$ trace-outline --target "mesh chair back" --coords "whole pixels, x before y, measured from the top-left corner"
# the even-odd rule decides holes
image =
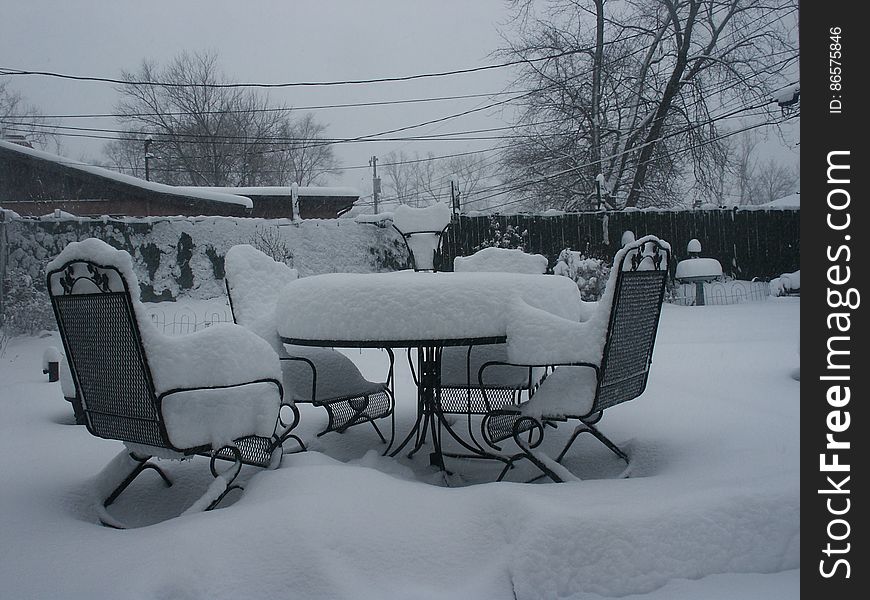
[[[604,351],[598,388],[592,414],[614,405],[635,398],[644,391],[647,381],[668,272],[668,250],[652,240],[627,253],[622,264],[613,266],[619,269],[609,323],[607,340]]]
[[[48,274],[49,293],[75,385],[80,394],[87,426],[91,433],[100,437],[163,447],[168,445],[158,419],[153,385],[142,345],[133,305],[126,282],[117,269],[82,261],[73,261]]]

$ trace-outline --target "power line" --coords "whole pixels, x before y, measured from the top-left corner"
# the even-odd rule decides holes
[[[723,134],[712,139],[657,156],[649,162],[659,159],[663,156],[671,156],[683,153],[738,134],[761,127],[780,124],[799,116],[799,114],[790,116],[777,122],[764,122],[751,125]],[[476,198],[472,201],[481,201],[530,186],[550,178],[554,178],[590,165],[589,164],[577,166],[544,176],[531,181],[522,183],[486,196]],[[501,204],[488,207],[490,210],[524,202],[525,198],[519,198]],[[498,186],[493,186],[493,189]]]
[[[243,109],[191,111],[179,111],[126,113],[122,115],[110,113],[39,115],[5,115],[9,118],[18,119],[24,118],[55,119],[116,118],[122,117],[129,118],[164,116],[181,116],[227,114],[241,114],[279,112],[363,107],[382,106],[481,98],[489,98],[511,94],[521,94],[534,90],[514,90],[498,92],[470,94],[406,99],[320,105],[275,107]]]
[[[80,81],[97,82],[137,86],[153,86],[177,88],[188,87],[215,88],[267,88],[315,87],[382,83],[408,81],[429,78],[437,78],[472,73],[549,60],[576,53],[588,51],[588,49],[575,49],[533,59],[519,59],[497,64],[438,72],[423,73],[410,75],[351,80],[273,83],[186,83],[124,79],[96,76],[85,76],[46,71],[29,70],[6,67],[0,67],[0,75],[21,76],[41,76]]]

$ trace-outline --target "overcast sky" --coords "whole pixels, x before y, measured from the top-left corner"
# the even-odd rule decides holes
[[[399,76],[477,67],[504,61],[492,53],[506,44],[498,32],[510,32],[510,10],[505,0],[246,0],[0,0],[0,67],[117,78],[122,70],[135,71],[145,58],[164,63],[183,51],[217,51],[224,72],[235,81],[271,83],[299,81],[329,81]],[[508,68],[447,77],[402,82],[330,87],[270,90],[271,100],[297,107],[500,92],[509,87],[514,72]],[[327,137],[355,137],[420,123],[483,106],[503,98],[479,98],[397,105],[314,110],[317,120],[327,125]],[[5,78],[44,114],[110,113],[119,97],[113,84],[75,81],[35,76]],[[371,155],[385,156],[389,151],[441,155],[495,147],[495,140],[372,142],[334,146],[345,171],[344,175],[330,183],[356,187],[363,195],[371,193],[371,171],[367,164]],[[508,125],[511,114],[493,108],[396,135],[427,135]],[[100,160],[103,141],[64,136],[62,153],[75,159]],[[74,120],[60,124],[115,129],[114,120]],[[770,146],[774,154],[792,163],[799,159],[793,142],[790,153],[774,141]]]
[[[509,11],[504,0],[376,0],[368,3],[355,0],[250,0],[143,1],[119,0],[0,0],[2,23],[0,39],[0,67],[118,78],[123,69],[135,71],[145,57],[163,63],[183,51],[217,51],[225,74],[240,82],[328,81],[399,76],[477,67],[502,61],[491,54],[503,44],[498,31],[507,27]],[[511,71],[504,69],[427,80],[320,88],[298,88],[270,91],[271,100],[299,106],[391,100],[499,92],[510,83]],[[419,123],[482,106],[500,98],[480,98],[401,105],[315,110],[316,119],[328,126],[328,137],[354,137]],[[113,84],[82,82],[34,76],[9,77],[12,85],[45,114],[110,113],[118,98]],[[493,147],[494,141],[465,142],[380,142],[336,146],[336,154],[346,167],[363,166],[367,168],[349,169],[337,184],[352,185],[364,193],[370,192],[371,180],[368,157],[395,151],[445,154]],[[506,115],[493,109],[410,131],[414,136],[504,126]],[[63,152],[72,158],[100,159],[103,141],[64,137]],[[63,125],[114,128],[112,120],[64,121]]]

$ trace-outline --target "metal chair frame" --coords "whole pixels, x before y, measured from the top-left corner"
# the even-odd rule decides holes
[[[292,420],[285,422],[281,415],[276,415],[276,432],[269,438],[252,435],[235,440],[233,444],[217,448],[206,445],[184,448],[171,444],[163,415],[163,401],[167,396],[182,391],[237,388],[260,383],[271,383],[283,394],[281,382],[274,379],[259,379],[226,386],[199,386],[156,393],[127,281],[116,267],[97,264],[86,260],[71,260],[47,274],[47,284],[52,305],[86,427],[93,436],[135,444],[138,450],[120,452],[129,457],[128,472],[102,501],[104,507],[110,506],[143,470],[155,470],[168,486],[172,482],[162,469],[150,460],[155,455],[144,453],[150,447],[180,458],[201,455],[209,457],[211,471],[217,478],[216,459],[234,462],[224,475],[225,489],[204,510],[213,509],[229,491],[241,488],[233,483],[244,464],[268,468],[278,468],[284,451],[282,443],[291,438],[302,444],[291,432],[299,422],[299,411],[291,406]],[[87,282],[95,291],[86,293],[75,292],[76,285]],[[119,291],[110,288],[110,273],[121,282],[123,289]],[[58,275],[63,294],[53,293],[52,279]],[[99,517],[105,526],[122,527],[106,515]],[[75,276],[75,265],[86,265],[87,275]],[[278,422],[283,428],[277,431]]]
[[[564,477],[535,450],[543,442],[545,427],[556,427],[558,423],[573,420],[580,421],[554,462],[560,463],[580,433],[590,433],[629,466],[629,456],[596,427],[606,409],[640,396],[646,388],[668,274],[670,250],[658,240],[642,242],[627,251],[620,265],[614,265],[617,279],[600,365],[586,362],[564,363],[537,366],[589,368],[595,370],[596,390],[591,409],[583,414],[545,415],[540,419],[523,414],[522,410],[498,408],[487,400],[488,410],[481,423],[481,434],[488,445],[497,451],[502,452],[499,442],[512,437],[521,452],[508,456],[493,456],[506,464],[496,480],[501,481],[517,460],[527,459],[554,481],[564,481]],[[531,366],[512,363],[493,361],[482,365],[478,373],[478,380],[486,398],[483,377],[486,369],[498,365]],[[649,258],[653,263],[653,270],[638,270],[643,261]],[[640,331],[640,348],[624,347],[637,339]],[[643,254],[646,244],[652,244],[652,254]],[[638,299],[648,302],[648,306],[638,305]]]
[[[442,263],[443,255],[440,250],[443,239],[443,235],[450,226],[449,224],[440,230],[422,230],[418,231],[404,232],[393,224],[393,228],[401,235],[409,254],[409,257],[414,271],[430,271],[429,269],[422,269],[417,266],[418,262],[416,257],[409,244],[409,239],[415,235],[427,234],[437,236],[437,244],[434,251],[433,262],[433,267],[431,271],[437,272]]]
[[[317,398],[317,385],[318,373],[315,363],[310,359],[303,356],[278,356],[283,361],[293,361],[305,364],[311,369],[312,376],[311,399],[297,402],[310,404],[317,407],[322,407],[327,411],[328,421],[325,427],[315,435],[319,437],[331,432],[343,433],[352,426],[369,422],[381,440],[388,448],[393,444],[395,433],[395,404],[393,390],[395,357],[391,349],[387,348],[390,361],[387,380],[377,392],[362,394],[349,394],[331,398]],[[389,443],[375,421],[387,417],[391,418],[391,433]],[[236,319],[233,304],[230,277],[225,277],[225,285],[234,323]]]

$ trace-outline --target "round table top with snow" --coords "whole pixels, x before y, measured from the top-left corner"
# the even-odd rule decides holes
[[[306,277],[292,282],[284,288],[277,303],[275,315],[278,331],[284,343],[346,347],[411,347],[429,345],[465,345],[471,343],[501,343],[506,339],[508,306],[518,297],[532,306],[573,321],[580,319],[580,295],[572,279],[560,276],[489,272],[468,272],[464,273],[399,271],[391,273],[359,274],[329,274]]]

